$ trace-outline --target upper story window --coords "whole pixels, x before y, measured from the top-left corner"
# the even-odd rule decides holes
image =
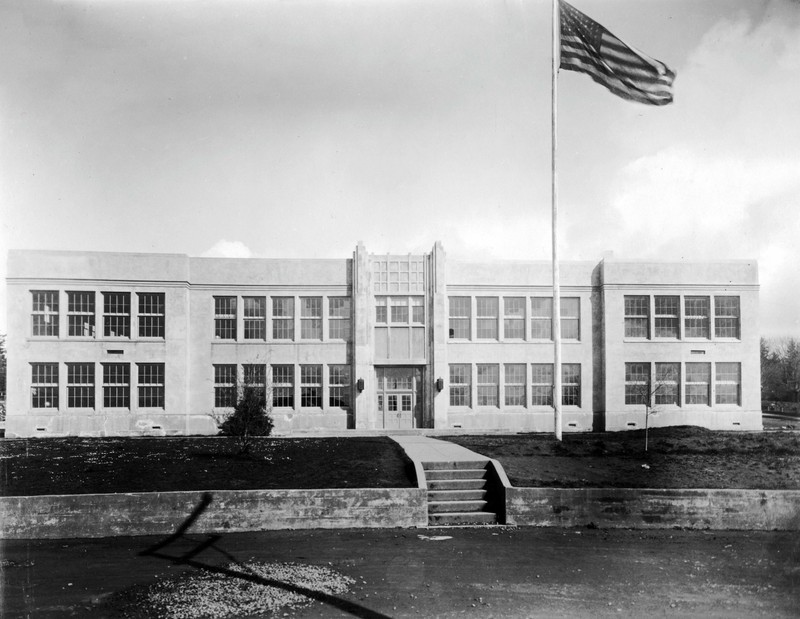
[[[525,335],[525,297],[506,297],[503,299],[504,311],[504,339],[524,339]]]
[[[300,299],[301,307],[301,339],[305,339],[322,340],[322,297],[304,297]]]
[[[272,297],[272,307],[273,339],[280,340],[294,340],[294,297]]]
[[[498,321],[499,305],[497,297],[477,297],[477,339],[498,339]]]
[[[387,304],[387,297],[376,297],[375,301],[376,303],[376,323],[380,324],[384,324],[388,323]]]
[[[165,336],[165,297],[164,293],[138,293],[138,325],[139,337],[146,338],[159,338],[163,339]]]
[[[244,340],[266,340],[266,297],[243,297],[243,304]]]
[[[553,304],[552,297],[532,297],[531,339],[552,340]],[[560,311],[561,323],[560,330],[562,339],[575,340],[580,340],[580,297],[560,297]]]
[[[408,324],[409,318],[408,297],[390,297],[390,311],[391,323],[400,324]]]
[[[717,296],[714,298],[715,314],[715,337],[720,338],[729,338],[740,339],[740,302],[738,296]]]
[[[375,293],[411,293],[424,291],[424,264],[422,256],[390,256],[373,260],[373,285]]]
[[[655,338],[679,338],[679,316],[680,298],[677,296],[655,296]]]
[[[236,304],[237,298],[234,296],[226,296],[224,297],[214,297],[215,313],[215,339],[232,340],[236,340],[236,325],[237,311]]]
[[[130,324],[131,318],[130,297],[130,293],[126,292],[103,292],[104,306],[104,337],[111,337],[130,338]]]
[[[95,293],[92,291],[81,291],[79,292],[67,292],[68,302],[67,317],[68,315],[68,335],[72,337],[95,337]]]
[[[471,305],[471,297],[449,297],[449,339],[470,339]]]
[[[649,297],[642,295],[626,295],[624,298],[624,335],[628,338],[647,338],[649,334]]]
[[[684,333],[686,338],[703,338],[707,339],[710,337],[709,326],[710,311],[709,310],[710,302],[709,297],[701,296],[688,296],[684,298],[685,314],[685,322]]]
[[[59,334],[59,291],[32,291],[32,336],[50,336],[57,337]]]
[[[351,300],[347,297],[329,297],[329,321],[328,338],[333,339],[350,340],[351,336]]]

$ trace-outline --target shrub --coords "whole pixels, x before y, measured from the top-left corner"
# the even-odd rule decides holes
[[[267,400],[263,389],[244,387],[233,411],[219,426],[222,434],[236,439],[240,453],[245,454],[249,453],[254,437],[269,436],[273,430],[274,424],[271,416],[267,409]]]

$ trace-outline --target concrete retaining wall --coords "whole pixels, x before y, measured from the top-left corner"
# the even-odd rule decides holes
[[[205,533],[285,529],[423,527],[427,525],[427,503],[425,489],[357,489],[213,491],[211,503],[192,525],[190,532]],[[140,535],[167,535],[175,532],[201,502],[204,492],[186,492],[0,497],[0,538],[13,539],[57,538],[77,538]]]
[[[800,490],[621,489],[587,488],[571,489],[549,488],[506,488],[506,524],[521,526],[553,526],[560,527],[585,526],[592,523],[602,528],[673,528],[748,530],[800,530]]]

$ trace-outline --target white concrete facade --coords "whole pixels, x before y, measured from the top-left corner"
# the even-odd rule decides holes
[[[182,255],[31,251],[10,251],[8,263],[8,390],[6,436],[212,434],[243,380],[267,386],[272,397],[276,434],[321,430],[418,428],[552,432],[552,337],[548,304],[553,301],[549,263],[450,261],[438,242],[429,254],[372,255],[359,243],[350,259],[333,260],[196,259]],[[632,377],[648,372],[653,385],[671,371],[648,423],[652,425],[694,424],[715,429],[761,429],[757,265],[749,261],[706,263],[647,263],[608,260],[561,264],[563,386],[563,431],[620,430],[643,427],[645,408],[635,396]]]

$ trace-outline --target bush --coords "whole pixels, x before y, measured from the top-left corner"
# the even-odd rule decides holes
[[[274,424],[271,416],[267,410],[265,391],[256,388],[244,387],[233,411],[219,426],[222,434],[236,438],[240,453],[245,454],[249,452],[254,437],[269,436],[273,430]]]

